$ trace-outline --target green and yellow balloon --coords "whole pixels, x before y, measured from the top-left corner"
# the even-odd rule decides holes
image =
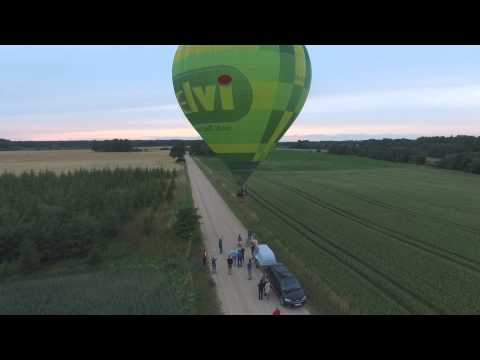
[[[176,52],[173,65],[173,84],[177,99],[185,115],[213,152],[224,161],[242,187],[258,165],[269,153],[299,115],[308,95],[311,79],[311,65],[306,47],[302,45],[181,45]]]

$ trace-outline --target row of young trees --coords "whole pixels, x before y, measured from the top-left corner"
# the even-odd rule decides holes
[[[51,172],[27,173],[16,175],[4,173],[0,177],[0,263],[20,261],[26,269],[32,270],[37,266],[73,257],[88,256],[95,248],[104,246],[116,236],[121,226],[133,218],[141,209],[149,207],[155,209],[162,203],[172,201],[176,175],[175,170],[151,169],[118,169],[78,170],[61,174]]]

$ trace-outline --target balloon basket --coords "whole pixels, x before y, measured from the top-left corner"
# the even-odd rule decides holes
[[[244,187],[242,187],[242,189],[241,187],[237,193],[237,197],[242,198],[244,198],[248,196],[248,192],[246,188]]]

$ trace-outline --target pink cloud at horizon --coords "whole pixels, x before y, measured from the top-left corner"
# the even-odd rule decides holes
[[[103,130],[81,131],[77,131],[54,133],[56,132],[36,134],[29,136],[23,136],[16,140],[48,141],[77,140],[100,140],[117,138],[138,139],[174,138],[189,137],[187,138],[199,137],[195,130],[192,128],[173,128],[169,129],[115,129]]]
[[[480,135],[480,130],[473,131],[468,127],[459,128],[458,126],[436,125],[412,125],[414,124],[385,126],[371,125],[358,126],[346,125],[329,126],[294,124],[284,135],[283,140],[305,138],[312,136],[335,136],[347,134],[362,134],[366,135],[373,134],[377,135],[406,134],[410,134],[418,136],[447,136],[461,134]],[[83,131],[53,132],[32,134],[24,134],[15,138],[15,140],[50,141],[73,140],[98,140],[118,138],[141,139],[182,138],[200,138],[197,132],[190,126],[184,127],[164,128],[122,129],[114,129]]]
[[[383,126],[373,125],[354,126],[350,125],[324,126],[317,125],[317,126],[297,124],[293,126],[285,133],[284,137],[305,137],[317,135],[328,135],[333,136],[345,134],[371,134],[380,135],[384,134],[388,135],[396,133],[399,134],[409,134],[421,136],[446,136],[463,133],[473,135],[477,134],[480,135],[480,129],[473,129],[467,126],[438,125],[422,125],[418,124],[396,125]]]

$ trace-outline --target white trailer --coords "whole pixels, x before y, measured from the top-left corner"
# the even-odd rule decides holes
[[[277,261],[275,255],[271,249],[265,244],[261,244],[256,246],[254,255],[256,267],[258,268],[259,267],[263,269],[264,267],[273,265],[277,263]]]

